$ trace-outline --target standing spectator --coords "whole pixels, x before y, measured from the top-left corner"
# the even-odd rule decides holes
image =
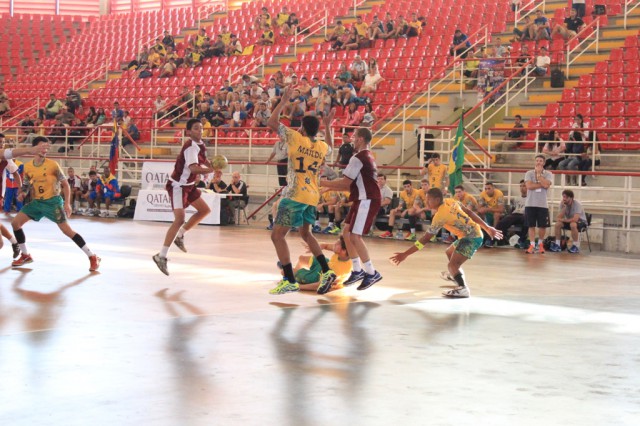
[[[161,94],[158,94],[155,101],[154,102],[154,117],[157,121],[158,119],[165,118],[164,117],[167,111],[166,112],[167,101],[163,98]]]
[[[569,141],[566,145],[565,153],[568,154],[563,160],[558,163],[557,170],[578,170],[583,154],[585,154],[588,147],[585,143],[588,139],[589,135],[589,131],[584,129],[585,125],[582,114],[577,114],[572,127],[577,130],[572,130],[569,134]],[[567,178],[567,185],[578,185],[578,175],[569,175]]]
[[[127,137],[123,138],[122,145],[123,147],[132,143],[132,141],[128,138],[130,137],[133,141],[134,142],[136,142],[140,140],[140,132],[135,122],[135,118],[132,117],[129,122],[129,124],[126,130],[129,136],[129,137]]]
[[[462,58],[466,58],[468,51],[471,46],[471,44],[466,35],[462,33],[461,29],[455,29],[454,35],[452,43],[450,47],[450,56],[458,57]]]
[[[535,169],[526,172],[524,180],[527,188],[527,197],[525,205],[525,222],[528,227],[528,234],[530,242],[530,246],[527,250],[527,254],[534,254],[536,250],[535,242],[536,228],[538,229],[538,252],[544,255],[544,242],[546,230],[550,225],[547,194],[548,189],[551,187],[553,179],[552,173],[544,169],[545,158],[542,154],[535,157]]]
[[[595,133],[591,133],[591,137],[589,142],[587,144],[587,151],[581,156],[581,160],[579,164],[579,170],[584,171],[590,171],[593,166],[599,166],[601,162],[601,158],[600,153],[599,146],[597,142],[595,142]],[[586,175],[582,175],[581,186],[586,186]]]
[[[124,112],[125,111],[120,108],[119,102],[115,101],[113,105],[115,107],[114,108],[111,113],[111,117],[114,122],[118,122],[116,121],[124,118]]]
[[[429,180],[429,184],[430,188],[438,188],[446,193],[448,186],[449,179],[448,172],[448,167],[442,163],[441,158],[439,153],[434,153],[427,161],[424,167],[421,171],[422,176],[426,174]]]
[[[500,153],[513,150],[521,144],[524,139],[526,134],[522,123],[522,117],[519,115],[515,115],[515,122],[512,130],[508,131],[506,135],[503,142],[498,143],[496,147],[496,151]],[[504,154],[496,154],[496,163],[504,163]]]
[[[527,229],[524,218],[525,206],[528,192],[525,181],[521,179],[520,184],[520,196],[514,197],[511,203],[513,209],[511,213],[501,218],[497,224],[496,229],[500,230],[505,237],[508,231],[511,226],[516,226],[520,227],[520,231],[518,233],[519,239],[518,243],[519,247],[523,247],[527,236]],[[509,242],[505,239],[499,241],[497,245],[505,245]]]
[[[579,232],[587,227],[587,218],[581,203],[574,199],[574,193],[570,190],[563,190],[559,211],[554,228],[554,237],[555,241],[550,245],[549,250],[553,252],[558,252],[562,251],[560,237],[561,229],[570,230],[573,244],[567,252],[576,254],[580,252]]]
[[[541,77],[546,76],[549,71],[551,60],[547,53],[547,49],[545,47],[541,47],[538,55],[535,62],[535,67],[533,71],[535,75]]]
[[[336,162],[340,165],[346,167],[354,153],[355,149],[351,139],[351,133],[344,133],[342,139],[342,144],[338,151],[338,157]]]

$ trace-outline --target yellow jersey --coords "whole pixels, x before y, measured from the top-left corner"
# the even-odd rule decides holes
[[[433,235],[437,234],[438,230],[443,227],[452,234],[460,239],[465,238],[480,238],[483,236],[481,227],[468,216],[463,210],[459,202],[450,198],[443,200],[432,219],[428,232]]]
[[[321,198],[322,202],[326,204],[330,203],[334,203],[335,199],[337,199],[338,195],[339,194],[335,191],[329,191],[322,194],[321,193]]]
[[[223,43],[226,45],[224,46],[229,45],[229,44],[231,40],[231,33],[229,32],[224,32],[226,33],[221,33],[219,34]]]
[[[277,24],[280,28],[284,23],[286,23],[289,18],[290,14],[278,13],[276,19]]]
[[[53,160],[45,158],[43,163],[39,165],[35,165],[34,160],[27,162],[24,166],[24,178],[25,182],[29,182],[32,188],[31,193],[33,200],[46,200],[54,197],[60,195],[60,183],[66,179],[63,172],[58,163]]]
[[[261,37],[262,39],[267,41],[274,42],[274,32],[271,30],[268,30],[264,31]]]
[[[478,206],[477,200],[471,195],[467,193],[466,192],[462,200],[460,200],[456,198],[456,201],[460,202],[462,205],[469,209],[473,211],[476,211]]]
[[[433,164],[429,164],[427,168],[427,172],[430,186],[430,188],[436,188],[443,189],[443,181],[447,173],[448,169],[447,165],[441,164],[438,167]]]
[[[412,207],[413,207],[415,201],[418,195],[418,190],[413,189],[411,193],[412,194],[408,194],[406,190],[401,191],[400,194],[400,199],[404,202],[406,210]]]
[[[364,22],[360,23],[362,24],[354,24],[354,26],[358,35],[366,37],[367,33],[368,26],[369,25]]]
[[[417,203],[423,208],[427,206],[427,199],[426,192],[422,189],[418,189],[417,191],[416,189],[417,195],[415,199],[414,204]]]
[[[339,257],[337,253],[334,253],[330,259],[328,263],[330,269],[333,270],[337,277],[334,285],[342,285],[345,280],[350,276],[352,269],[352,263],[350,259],[342,260]]]
[[[202,47],[208,40],[209,39],[207,35],[205,35],[203,36],[198,34],[196,37],[195,45],[198,47]]]
[[[418,34],[421,34],[422,28],[422,24],[421,22],[416,20],[417,21],[410,21],[408,25],[416,29]]]
[[[324,161],[329,149],[328,145],[323,141],[319,140],[313,141],[308,137],[304,136],[298,132],[281,124],[278,132],[280,139],[288,144],[288,167],[287,186],[284,191],[283,197],[304,204],[315,206],[319,203],[320,196],[319,187],[319,179],[320,167]]]
[[[494,189],[494,195],[491,197],[484,191],[480,193],[480,199],[479,201],[482,206],[485,206],[490,208],[494,208],[501,205],[504,205],[504,197],[503,192],[497,189]]]

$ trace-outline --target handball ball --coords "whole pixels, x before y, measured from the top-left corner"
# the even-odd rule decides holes
[[[212,158],[211,163],[213,169],[216,170],[222,170],[226,168],[228,164],[228,161],[226,157],[222,155],[217,155]]]

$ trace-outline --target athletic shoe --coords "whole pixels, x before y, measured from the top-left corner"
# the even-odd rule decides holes
[[[328,292],[335,281],[337,277],[333,270],[329,270],[321,274],[320,284],[317,290],[317,294],[324,294]]]
[[[527,254],[535,254],[535,246],[531,245],[529,245],[529,247],[526,251]]]
[[[167,266],[167,263],[168,259],[166,258],[161,257],[158,252],[158,254],[154,255],[153,258],[154,261],[161,272],[168,276],[169,274]]]
[[[184,236],[180,237],[176,237],[174,240],[174,244],[182,251],[186,253],[187,251],[187,250],[184,244]]]
[[[99,267],[101,259],[101,258],[95,255],[89,257],[90,262],[90,266],[89,271],[92,272],[97,271]]]
[[[278,284],[275,288],[270,290],[269,293],[276,295],[299,291],[299,287],[298,283],[291,283],[284,277]]]
[[[549,250],[550,251],[555,253],[563,251],[562,250],[562,249],[559,245],[554,242],[553,241],[550,245]]]
[[[407,241],[416,241],[416,235],[415,233],[411,233],[403,239],[405,239]]]
[[[322,232],[322,228],[318,225],[313,225],[312,228],[312,232],[314,233],[318,233]]]
[[[487,240],[484,245],[485,248],[492,248],[494,245],[493,240]]]
[[[430,242],[435,242],[433,243],[437,242],[437,236],[435,235],[434,234],[430,240]]]
[[[329,234],[335,227],[335,225],[329,225],[321,231],[324,234]]]
[[[440,276],[443,280],[448,281],[455,282],[455,280],[450,274],[448,271],[442,271],[440,275]]]
[[[456,288],[442,293],[444,297],[457,298],[466,298],[470,297],[470,292],[468,288],[469,287],[460,287],[460,286]]]
[[[16,244],[12,244],[13,256],[14,259],[18,257],[20,254],[20,250],[19,245],[17,242]]]
[[[329,234],[334,235],[339,235],[341,232],[341,228],[337,226],[335,226],[331,231],[330,229]]]
[[[343,284],[344,287],[349,286],[361,281],[365,278],[365,274],[364,270],[361,270],[357,272],[356,271],[352,271],[349,277]]]
[[[22,253],[20,257],[16,259],[12,262],[12,267],[19,267],[33,262],[33,261],[32,257],[28,254],[26,254]]]
[[[541,254],[545,254],[545,250],[543,245],[541,244],[539,244],[538,247],[538,253]]]
[[[570,253],[575,254],[579,254],[580,252],[579,248],[575,245],[572,245],[567,251]]]
[[[380,238],[386,239],[393,238],[393,234],[389,231],[386,231],[379,235],[379,239]]]
[[[364,278],[362,282],[356,289],[361,291],[367,289],[382,279],[382,277],[378,271],[375,271],[375,273],[371,275],[366,273]]]
[[[269,231],[273,230],[273,228],[274,224],[272,223],[270,223],[266,228],[266,230],[270,230]]]

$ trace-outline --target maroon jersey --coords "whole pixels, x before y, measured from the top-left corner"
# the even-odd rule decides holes
[[[205,143],[190,140],[184,144],[178,156],[172,173],[170,179],[174,184],[185,185],[192,185],[195,180],[195,174],[191,173],[189,166],[193,164],[203,165],[207,163],[206,148]]]
[[[5,169],[8,164],[8,162],[7,161],[3,159],[4,160],[0,160],[0,196],[2,195],[3,185],[3,181],[2,177]]]
[[[351,157],[347,166],[343,172],[343,175],[353,180],[350,186],[350,201],[363,200],[381,200],[381,193],[377,181],[377,167],[372,154],[369,150],[363,150]]]

